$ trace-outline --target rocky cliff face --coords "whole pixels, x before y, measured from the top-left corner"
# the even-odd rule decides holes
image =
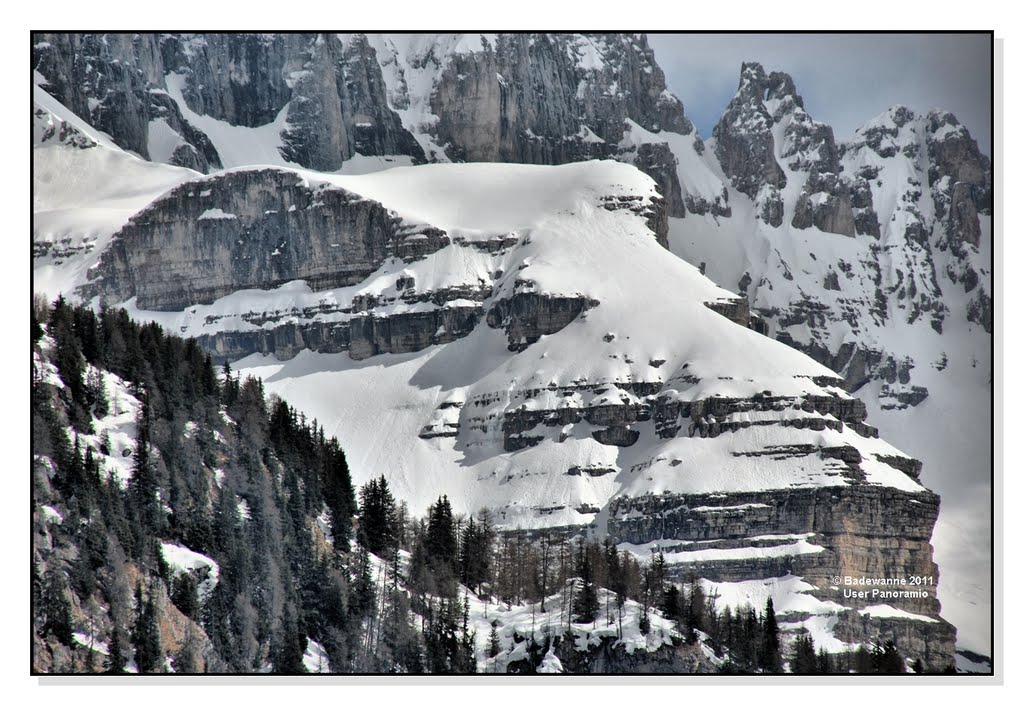
[[[913,585],[913,577],[939,578],[929,542],[938,511],[938,497],[930,493],[912,495],[855,481],[842,488],[793,489],[762,493],[690,495],[616,500],[610,508],[609,531],[631,543],[663,548],[671,574],[682,579],[694,573],[714,583],[730,583],[799,576],[808,586],[800,593],[832,606],[839,619],[836,638],[851,641],[869,641],[895,637],[902,650],[920,657],[930,671],[942,671],[951,663],[955,629],[940,618],[935,584]],[[867,577],[893,582],[894,586],[857,586],[855,595],[841,583],[847,578]],[[795,626],[807,619],[807,613],[796,611],[783,613],[782,624]],[[872,607],[882,602],[895,610],[872,615]],[[790,449],[786,453],[807,453],[810,449]],[[856,464],[849,460],[847,470],[855,473]]]
[[[161,123],[181,138],[168,154],[160,155],[170,164],[206,171],[222,167],[220,157],[207,136],[184,119],[178,105],[163,92],[165,68],[160,38],[152,34],[33,34],[33,67],[38,77],[44,77],[50,94],[95,128],[111,136],[116,144],[145,158],[152,158],[150,136],[153,123]]]
[[[596,157],[616,157],[627,118],[648,130],[690,134],[694,129],[683,113],[681,102],[667,91],[663,75],[644,37],[628,35],[582,35],[514,34],[482,39],[481,50],[435,58],[438,73],[429,106],[438,119],[430,134],[435,143],[446,146],[445,156],[456,161],[500,161],[554,165]],[[679,216],[684,213],[674,168],[661,168],[655,177],[670,203],[669,213]],[[660,159],[654,155],[637,156],[637,165],[651,174]],[[669,154],[660,157],[674,165]]]
[[[380,66],[364,35],[344,39],[336,34],[210,34],[204,35],[34,34],[33,65],[51,94],[97,128],[111,135],[117,144],[144,157],[208,172],[225,166],[208,133],[220,136],[215,126],[184,118],[182,108],[220,123],[220,127],[255,128],[271,124],[286,110],[287,119],[279,132],[267,136],[278,141],[279,159],[315,169],[333,171],[355,155],[406,155],[422,160],[422,150],[386,104]],[[182,76],[180,102],[169,94],[168,76]],[[165,147],[167,130],[176,145]]]
[[[770,86],[768,78],[760,65],[744,63],[741,70],[740,85],[736,95],[726,108],[712,135],[715,140],[715,154],[725,174],[730,177],[736,190],[754,199],[765,186],[775,187],[775,194],[777,189],[786,185],[786,177],[775,158],[775,143],[772,130],[775,120],[765,106],[763,98],[774,86]],[[777,84],[777,76],[773,74],[772,83]]]
[[[713,131],[716,157],[735,188],[755,201],[761,221],[778,228],[788,214],[782,192],[795,178],[803,183],[796,204],[790,207],[792,227],[800,229],[815,227],[822,231],[851,236],[878,230],[870,191],[864,179],[854,180],[841,176],[839,153],[831,127],[814,120],[809,116],[790,76],[781,72],[766,73],[759,63],[746,63],[742,66],[739,89]]]
[[[96,269],[89,273],[96,283],[84,290],[85,297],[99,292],[112,301],[124,301],[135,296],[138,307],[157,311],[180,310],[194,304],[207,304],[240,289],[269,289],[300,278],[317,290],[361,282],[388,258],[420,258],[451,242],[443,230],[405,225],[378,203],[327,185],[310,186],[297,173],[281,170],[242,170],[178,187],[138,214],[118,233]]]
[[[586,651],[581,651],[566,640],[559,640],[553,650],[566,673],[581,674],[709,674],[718,672],[716,667],[701,650],[699,646],[680,645],[674,646],[664,646],[655,651],[639,650],[629,651],[616,639],[603,637],[597,645],[588,645]]]
[[[217,34],[195,35],[34,34],[33,67],[51,94],[125,148],[148,158],[208,172],[227,166],[239,166],[231,143],[250,139],[247,129],[271,127],[260,135],[274,160],[323,171],[336,171],[353,158],[390,155],[421,161],[496,161],[552,165],[595,158],[613,158],[635,164],[657,180],[672,216],[686,215],[675,158],[669,149],[655,145],[638,150],[620,145],[630,121],[653,133],[667,132],[697,138],[679,100],[667,90],[663,74],[644,35],[560,35],[538,34],[462,35]]]
[[[733,190],[750,199],[752,216],[715,220],[713,230],[745,244],[745,252],[768,252],[768,263],[748,261],[737,269],[711,239],[693,240],[676,250],[690,261],[709,262],[708,276],[746,294],[753,309],[763,318],[771,335],[805,352],[844,376],[846,389],[857,390],[878,379],[882,407],[907,408],[927,398],[926,384],[915,384],[913,369],[932,363],[908,342],[929,338],[909,332],[920,323],[940,334],[951,317],[991,332],[990,270],[985,255],[990,228],[991,166],[957,118],[939,110],[921,116],[899,105],[863,126],[849,143],[837,144],[830,127],[810,118],[790,76],[780,72],[767,73],[759,64],[743,64],[738,91],[713,132],[712,149]],[[679,241],[688,240],[689,225],[673,224]],[[847,247],[824,234],[840,234],[854,241]],[[944,354],[938,345],[928,353],[940,360]]]

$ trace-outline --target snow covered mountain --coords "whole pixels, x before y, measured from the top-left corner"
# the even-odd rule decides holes
[[[720,285],[746,294],[752,310],[764,318],[769,334],[805,352],[844,377],[844,387],[866,403],[870,418],[888,439],[924,462],[922,479],[945,499],[933,542],[943,573],[943,613],[964,627],[960,637],[970,649],[989,650],[991,520],[986,511],[991,496],[992,308],[992,175],[990,162],[954,115],[936,109],[922,115],[899,105],[862,125],[848,143],[836,143],[831,128],[810,118],[788,75],[745,64],[738,89],[707,144],[708,168],[729,183],[731,216],[700,216],[670,221],[670,246],[685,260],[706,264],[706,274]]]
[[[810,119],[789,77],[746,63],[737,94],[708,143],[702,141],[671,94],[643,36],[46,35],[35,40],[36,289],[125,304],[133,315],[198,338],[221,359],[264,377],[267,387],[324,422],[346,447],[357,483],[383,472],[416,512],[444,492],[466,513],[487,505],[507,528],[592,527],[643,553],[663,546],[678,577],[696,571],[726,594],[759,595],[770,585],[791,629],[805,627],[830,650],[888,634],[934,669],[951,663],[954,633],[934,596],[878,603],[846,598],[829,581],[835,575],[937,576],[930,544],[939,498],[920,484],[921,463],[877,438],[864,419],[883,424],[885,438],[925,459],[924,479],[942,491],[951,458],[986,474],[991,313],[991,169],[954,116],[893,108],[838,145],[829,127]],[[976,443],[956,452],[935,443],[950,397],[959,397]],[[403,166],[452,160],[489,163]]]

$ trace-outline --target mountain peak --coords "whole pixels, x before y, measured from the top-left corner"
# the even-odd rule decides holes
[[[897,130],[913,120],[917,117],[913,110],[907,106],[901,104],[897,104],[888,108],[884,111],[866,122],[854,132],[858,134],[866,134],[874,130],[881,129],[891,129],[895,128]]]
[[[976,142],[967,129],[953,113],[942,109],[932,108],[926,116],[928,134],[934,141],[944,141],[953,137],[965,139],[976,146]]]
[[[755,199],[765,185],[780,188],[786,186],[786,176],[776,157],[776,137],[774,126],[787,119],[780,153],[792,170],[816,169],[822,172],[837,172],[837,153],[831,127],[812,120],[803,107],[802,97],[798,94],[792,76],[777,70],[768,74],[759,62],[744,62],[741,66],[739,87],[713,131],[716,142],[716,155],[739,191]],[[780,202],[777,191],[769,190],[772,202],[767,210],[777,215],[764,219],[773,225],[779,225]]]
[[[793,78],[787,73],[778,71],[774,71],[768,76],[765,97],[767,101],[777,100],[785,102],[787,99],[791,99],[793,104],[799,108],[803,108],[803,98],[797,93]]]
[[[761,63],[755,61],[750,62],[743,62],[741,66],[740,81],[738,91],[742,91],[745,85],[750,84],[758,86],[762,85],[766,80],[766,73]]]
[[[762,66],[756,62],[744,62],[741,67],[739,87],[737,93],[727,106],[712,133],[715,143],[715,151],[724,171],[733,181],[734,186],[742,193],[754,198],[765,184],[780,187],[785,186],[786,177],[774,157],[774,140],[772,134],[774,119],[764,102],[768,81]]]
[[[741,66],[740,77],[736,98],[762,105],[766,102],[779,101],[786,103],[789,98],[791,105],[787,112],[792,112],[792,105],[803,109],[803,99],[797,92],[793,78],[790,74],[780,71],[773,71],[769,74],[759,62],[743,62]]]

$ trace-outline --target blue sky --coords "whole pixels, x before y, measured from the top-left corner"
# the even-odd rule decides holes
[[[990,36],[982,34],[649,34],[649,41],[664,72],[669,89],[683,101],[686,113],[706,138],[736,89],[742,61],[762,62],[767,71],[780,70],[791,74],[811,116],[833,126],[837,140],[848,139],[857,127],[897,102],[922,112],[936,106],[954,112],[978,141],[982,151],[991,156],[991,97]]]

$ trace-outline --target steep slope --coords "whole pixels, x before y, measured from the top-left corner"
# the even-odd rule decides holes
[[[113,233],[160,193],[198,175],[191,170],[150,162],[126,153],[111,142],[107,136],[94,130],[36,85],[33,90],[33,274],[35,291],[53,294],[68,292],[82,280],[107,246]]]
[[[127,305],[133,316],[196,336],[229,359],[256,352],[235,366],[261,375],[269,390],[287,394],[345,444],[357,483],[383,472],[414,513],[443,493],[464,513],[491,507],[500,525],[509,529],[593,527],[642,555],[661,545],[680,579],[691,571],[724,582],[756,581],[793,574],[806,582],[784,584],[817,607],[785,616],[790,629],[814,627],[836,649],[882,635],[902,634],[906,651],[939,670],[951,661],[953,629],[940,620],[934,596],[887,599],[885,603],[843,598],[830,576],[934,574],[929,539],[939,500],[916,481],[921,465],[876,437],[861,403],[843,391],[835,373],[758,332],[744,303],[665,250],[665,206],[652,179],[618,162],[590,162],[553,167],[483,164],[414,166],[358,177],[258,168],[193,179],[152,202],[118,232],[79,293]],[[364,269],[326,280],[305,269],[324,260],[313,252],[368,247]],[[279,287],[271,273],[275,256],[293,262]],[[898,527],[884,508],[901,507]]]
[[[809,118],[789,76],[776,72],[768,76],[758,64],[744,64],[739,91],[726,110],[709,145],[735,190],[733,217],[672,222],[672,249],[690,261],[706,262],[708,276],[747,295],[752,308],[766,318],[771,334],[801,349],[845,376],[847,389],[855,390],[872,380],[884,380],[883,407],[916,405],[928,394],[925,387],[910,385],[914,370],[939,360],[943,345],[957,347],[943,333],[944,325],[965,321],[980,332],[978,351],[985,351],[991,326],[991,166],[955,116],[936,110],[922,117],[903,107],[893,108],[858,130],[854,141],[837,147],[830,128]]]

